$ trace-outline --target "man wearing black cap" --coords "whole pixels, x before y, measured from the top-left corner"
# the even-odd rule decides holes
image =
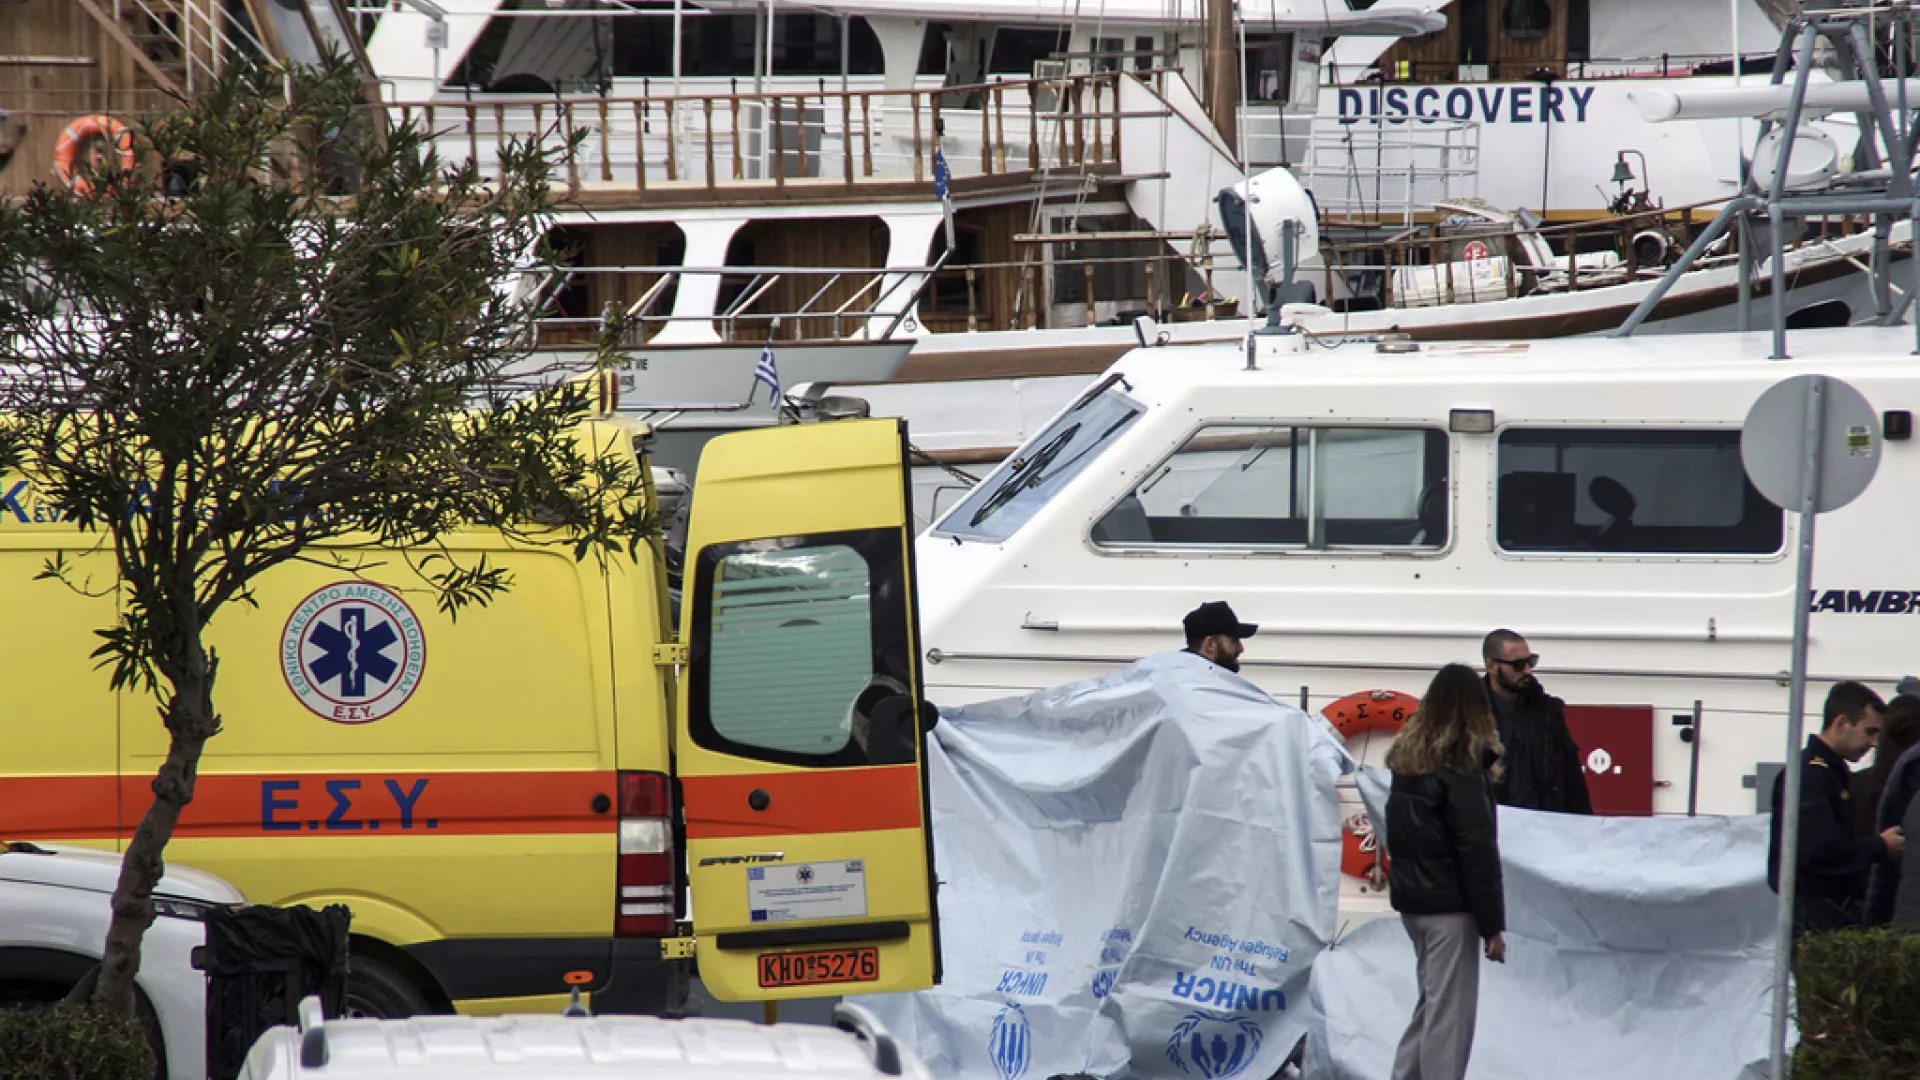
[[[1206,602],[1186,615],[1183,621],[1188,651],[1232,672],[1239,672],[1239,659],[1243,652],[1243,640],[1257,633],[1258,625],[1240,622],[1230,606],[1224,601]]]

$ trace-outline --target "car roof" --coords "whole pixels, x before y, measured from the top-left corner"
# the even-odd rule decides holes
[[[651,1080],[761,1080],[787,1076],[832,1080],[931,1079],[925,1069],[901,1050],[864,1011],[842,1005],[835,1016],[853,1030],[802,1024],[757,1025],[743,1020],[630,1016],[513,1015],[496,1017],[426,1016],[402,1020],[303,1020],[303,1030],[280,1026],[264,1035],[249,1058],[246,1080],[291,1080],[298,1077],[324,1077],[328,1080],[487,1080],[576,1080],[643,1076]]]

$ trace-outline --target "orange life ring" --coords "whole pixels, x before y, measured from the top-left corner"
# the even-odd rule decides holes
[[[1372,690],[1348,694],[1329,705],[1321,712],[1345,738],[1369,732],[1397,733],[1418,706],[1418,699],[1409,694],[1390,690]],[[1341,866],[1342,873],[1372,881],[1376,885],[1384,884],[1388,863],[1383,853],[1376,861],[1377,841],[1370,821],[1363,811],[1344,818]]]
[[[87,179],[75,175],[75,164],[84,146],[92,140],[100,140],[117,149],[122,170],[132,170],[136,163],[132,133],[124,124],[106,115],[95,114],[82,117],[67,125],[57,140],[53,155],[53,164],[56,175],[75,193],[83,196],[91,194],[91,185]]]

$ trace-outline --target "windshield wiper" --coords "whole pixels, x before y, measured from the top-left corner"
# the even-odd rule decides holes
[[[1131,411],[1119,418],[1097,437],[1089,441],[1075,457],[1062,464],[1059,470],[1047,475],[1036,475],[1030,478],[1029,485],[1036,487],[1054,475],[1071,467],[1096,448],[1102,445],[1135,417],[1139,414]],[[1051,463],[1050,459],[1038,467]]]
[[[970,519],[970,526],[977,527],[1011,500],[1023,485],[1030,486],[1038,480],[1037,474],[1066,448],[1081,428],[1081,424],[1075,423],[1066,428],[1027,458],[1013,462],[1011,471]]]

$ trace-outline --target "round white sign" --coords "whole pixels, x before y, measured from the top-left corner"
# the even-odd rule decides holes
[[[397,593],[377,584],[347,580],[320,588],[296,606],[282,633],[281,666],[289,688],[306,707],[324,719],[350,725],[382,719],[404,705],[419,685],[425,662],[424,632],[414,612]]]
[[[1743,464],[1754,487],[1774,505],[1791,512],[1805,508],[1804,475],[1809,458],[1815,460],[1814,513],[1825,513],[1845,506],[1862,493],[1877,471],[1880,454],[1880,418],[1866,398],[1856,389],[1840,379],[1821,375],[1800,375],[1783,380],[1766,390],[1750,409],[1742,430],[1741,449]],[[1806,430],[1810,395],[1817,394],[1822,423],[1819,442],[1809,444]]]

